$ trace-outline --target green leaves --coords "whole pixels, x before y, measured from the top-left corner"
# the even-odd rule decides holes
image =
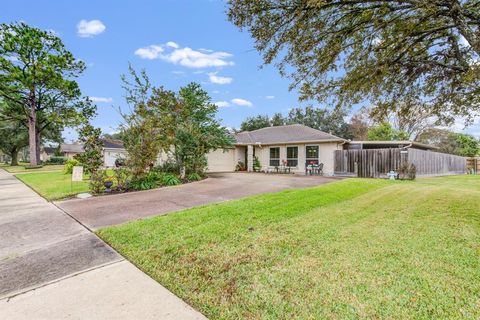
[[[340,1],[307,0],[301,1],[279,0],[230,0],[228,12],[229,19],[237,26],[250,32],[255,41],[255,47],[261,53],[266,64],[275,63],[281,75],[291,79],[291,89],[298,89],[303,100],[315,99],[321,102],[348,107],[359,102],[369,102],[374,105],[383,104],[392,109],[399,100],[418,99],[426,103],[425,107],[434,112],[437,117],[452,119],[459,115],[471,119],[474,110],[480,110],[480,66],[477,62],[480,57],[480,8],[476,0],[456,1]]]

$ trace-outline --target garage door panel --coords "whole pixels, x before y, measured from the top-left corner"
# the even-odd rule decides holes
[[[207,154],[208,172],[231,172],[235,170],[234,154],[234,150],[229,150],[225,152],[222,150],[217,150]]]

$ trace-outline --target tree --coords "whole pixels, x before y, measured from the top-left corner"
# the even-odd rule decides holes
[[[104,187],[105,172],[100,169],[103,164],[103,144],[100,139],[101,132],[101,128],[95,128],[90,124],[86,123],[79,131],[79,140],[82,144],[84,149],[83,153],[78,154],[74,157],[84,166],[86,172],[90,174],[90,190],[94,193],[100,193]]]
[[[163,144],[168,145],[168,142],[162,139],[165,134],[164,128],[160,128],[157,123],[156,111],[158,107],[151,97],[152,93],[152,88],[148,76],[143,69],[139,75],[129,64],[129,72],[130,80],[126,75],[122,75],[121,77],[126,95],[126,101],[133,112],[127,114],[120,111],[124,120],[120,127],[120,133],[123,138],[125,148],[128,154],[126,161],[126,165],[130,169],[134,179],[140,180],[147,174],[149,169],[155,162]]]
[[[41,134],[51,126],[63,127],[77,125],[94,115],[95,109],[88,99],[81,99],[81,93],[77,83],[73,79],[81,74],[85,68],[84,63],[74,58],[72,54],[66,50],[61,40],[53,32],[45,31],[31,27],[23,23],[16,24],[0,24],[0,98],[4,100],[7,106],[0,114],[0,119],[22,121],[28,127],[29,135],[30,165],[37,165],[39,161]]]
[[[465,134],[457,133],[456,140],[458,144],[459,147],[457,153],[459,155],[469,157],[474,157],[480,154],[480,141],[471,135]]]
[[[272,126],[281,126],[286,124],[287,119],[285,119],[283,115],[280,113],[275,113],[270,120],[271,127]]]
[[[159,113],[158,122],[158,127],[166,129],[165,135],[160,137],[167,140],[169,145],[163,145],[163,152],[169,152],[173,146],[173,152],[176,162],[180,169],[180,175],[183,180],[186,173],[196,173],[203,174],[207,164],[206,157],[207,153],[219,149],[227,149],[233,145],[233,139],[225,127],[221,126],[219,121],[215,118],[219,107],[212,103],[208,94],[198,83],[191,83],[186,86],[181,88],[177,94],[163,90],[155,90],[151,101],[157,101]],[[168,97],[165,103],[163,97]],[[172,96],[177,99],[171,100]]]
[[[299,88],[302,99],[316,99],[322,102],[330,100],[337,106],[349,106],[366,100],[378,108],[392,108],[398,100],[419,99],[425,102],[422,106],[443,120],[453,121],[456,116],[464,116],[471,121],[473,112],[480,110],[480,65],[476,62],[480,56],[480,7],[477,0],[447,1],[403,0],[358,0],[354,1],[338,0],[331,1],[323,0],[229,0],[228,17],[239,28],[248,30],[255,41],[255,47],[263,56],[264,63],[269,64],[276,61],[281,75],[291,78],[291,89]]]
[[[408,136],[410,140],[416,140],[421,133],[431,128],[438,126],[445,125],[445,122],[437,118],[433,112],[422,102],[417,100],[411,101],[406,100],[397,103],[391,108],[369,108],[367,111],[372,120],[377,123],[389,122],[396,130],[405,132]]]
[[[352,139],[353,140],[362,141],[367,140],[368,136],[368,132],[372,126],[372,122],[370,117],[368,113],[364,107],[352,116],[349,125],[349,129]]]
[[[424,132],[418,137],[418,141],[424,143],[436,146],[439,148],[439,152],[454,154],[458,155],[463,156],[473,157],[478,155],[480,151],[480,144],[479,140],[474,137],[470,135],[459,133],[452,132],[444,129],[433,128]]]
[[[185,177],[186,172],[191,172],[203,174],[206,167],[206,154],[214,150],[231,147],[233,140],[226,128],[222,127],[216,117],[218,109],[206,92],[199,84],[191,83],[181,88],[178,93],[159,87],[152,87],[145,70],[139,74],[130,66],[129,70],[132,81],[127,80],[125,76],[122,77],[126,91],[127,102],[133,107],[132,114],[124,115],[125,123],[121,126],[125,147],[129,155],[127,165],[132,168],[134,178],[141,179],[157,159],[160,151],[173,155],[180,170],[181,179]]]
[[[18,154],[20,150],[28,145],[28,130],[24,127],[22,123],[18,122],[8,122],[4,121],[0,123],[0,150],[4,153],[10,156],[11,161],[10,165],[14,166],[18,165]]]
[[[290,110],[286,120],[287,124],[300,124],[329,133],[346,139],[350,139],[351,135],[348,124],[345,121],[346,113],[340,109],[331,111],[325,108],[316,108],[308,105],[306,108],[294,108]]]
[[[249,117],[241,123],[240,130],[241,131],[251,131],[271,126],[271,124],[270,119],[268,115],[258,115],[254,117]]]
[[[408,136],[406,132],[394,129],[390,123],[384,122],[373,127],[369,130],[367,136],[368,140],[373,141],[383,141],[404,140],[408,140]]]

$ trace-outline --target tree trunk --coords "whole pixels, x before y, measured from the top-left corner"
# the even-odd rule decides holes
[[[37,142],[36,117],[36,113],[35,106],[36,108],[35,94],[33,89],[31,91],[29,99],[30,107],[30,113],[28,121],[29,135],[29,147],[30,165],[33,166],[38,165],[37,150]]]
[[[11,152],[10,157],[11,155],[11,161],[10,165],[13,166],[17,166],[18,164],[18,151],[16,148],[15,150]]]
[[[36,138],[35,136],[36,144],[36,158],[38,163],[40,163],[41,159],[41,149],[40,151],[41,145],[41,136],[40,138],[41,133],[38,130],[38,128],[36,128]]]

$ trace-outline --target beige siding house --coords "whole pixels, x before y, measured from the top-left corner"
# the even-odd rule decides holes
[[[289,167],[292,172],[304,174],[307,164],[323,164],[323,173],[326,175],[333,175],[334,169],[334,151],[343,149],[343,145],[346,140],[324,132],[302,125],[289,125],[281,126],[269,127],[247,132],[241,132],[235,135],[236,144],[234,148],[227,151],[218,150],[207,155],[209,172],[223,172],[234,171],[237,163],[242,162],[246,165],[248,171],[253,171],[254,159],[256,156],[260,163],[260,171],[272,171],[284,164]]]

